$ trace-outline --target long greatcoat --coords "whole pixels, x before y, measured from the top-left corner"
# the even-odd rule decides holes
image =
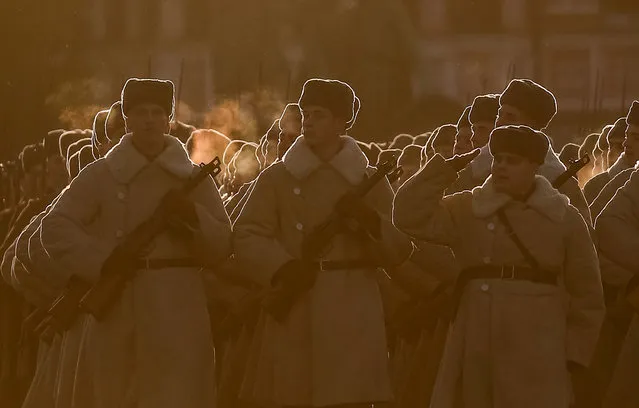
[[[249,367],[242,391],[243,398],[266,404],[319,406],[386,401],[392,398],[388,372],[388,362],[383,311],[375,268],[320,272],[314,286],[294,307],[285,323],[279,324],[266,314],[261,315],[249,360]],[[306,144],[304,137],[299,137],[281,161],[262,171],[234,227],[235,253],[241,268],[257,282],[267,287],[274,273],[287,262],[301,256],[301,244],[305,234],[328,217],[337,201],[372,171],[365,156],[351,137],[343,137],[343,147],[330,162],[321,162]],[[388,265],[398,265],[409,257],[412,247],[410,241],[393,226],[390,220],[393,193],[385,178],[366,196],[366,202],[382,216],[382,236],[378,252],[384,252]],[[333,260],[363,259],[370,256],[368,239],[344,233],[336,236],[324,259]]]
[[[203,278],[199,268],[181,267],[137,271],[104,321],[100,322],[89,319],[84,345],[95,398],[94,407],[123,407],[135,401],[138,407],[208,407],[212,402],[214,385],[213,374],[213,348]],[[89,282],[96,282],[103,264],[113,249],[139,224],[150,217],[164,195],[172,188],[178,188],[197,171],[180,142],[171,136],[165,136],[165,150],[151,163],[135,149],[129,133],[104,158],[89,165],[73,181],[42,221],[40,235],[42,245],[52,260],[70,276],[75,275]],[[208,246],[206,262],[214,265],[230,256],[230,224],[212,179],[206,179],[191,194],[199,222],[194,238]],[[159,235],[141,256],[151,259],[181,258],[195,256],[190,242],[166,232]]]
[[[394,221],[401,230],[418,239],[449,246],[462,269],[486,264],[527,266],[526,260],[498,220],[496,211],[503,207],[520,239],[544,269],[557,273],[559,286],[524,281],[485,279],[472,280],[465,286],[456,318],[451,327],[431,402],[433,408],[478,407],[568,407],[570,397],[566,362],[570,360],[587,366],[596,343],[604,312],[602,289],[596,252],[583,219],[575,208],[541,176],[536,176],[534,192],[524,204],[495,191],[490,176],[482,187],[444,197],[444,190],[457,178],[454,171],[438,154],[423,169],[404,184],[397,193],[394,206]]]
[[[636,254],[639,248],[639,170],[635,170],[623,187],[619,188],[614,196],[602,211],[597,220],[596,227],[600,250],[612,261],[629,271],[636,273],[639,269],[639,260]],[[639,402],[637,390],[639,370],[637,369],[639,358],[639,321],[635,313],[634,319],[629,328],[604,402],[604,407],[635,407]]]

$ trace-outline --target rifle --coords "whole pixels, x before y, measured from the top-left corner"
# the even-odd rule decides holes
[[[560,188],[566,182],[571,178],[576,176],[578,172],[590,162],[590,158],[587,152],[584,156],[578,159],[571,162],[566,171],[559,175],[551,185],[556,189]]]
[[[132,276],[134,271],[125,269],[126,270],[111,270],[103,271],[98,281],[82,298],[80,304],[81,308],[92,315],[99,321],[103,320],[108,312],[118,299],[126,284]],[[134,254],[139,254],[161,233],[169,226],[169,220],[164,212],[156,210],[150,219],[139,225],[124,241],[121,245]],[[200,171],[182,186],[181,193],[186,195],[194,189],[206,178],[210,176],[214,177],[221,172],[221,160],[217,157],[208,164],[200,167]]]
[[[305,238],[302,247],[302,259],[309,262],[316,262],[323,254],[334,238],[343,228],[343,220],[337,211],[333,211],[325,221],[313,229]],[[267,290],[262,301],[262,307],[277,319],[284,319],[301,294],[279,285]],[[350,196],[363,199],[383,178],[396,179],[403,173],[401,167],[397,167],[396,160],[388,160],[379,165],[377,169],[371,176],[366,178],[350,192],[341,198],[346,199]]]
[[[133,271],[129,269],[122,270],[103,270],[98,282],[91,287],[88,283],[76,277],[71,278],[63,294],[56,299],[46,312],[41,309],[34,311],[25,322],[45,339],[50,338],[55,334],[69,329],[83,311],[93,315],[98,321],[102,320],[118,298],[126,283],[133,275]],[[116,248],[125,247],[130,249],[130,253],[139,254],[152,240],[169,226],[170,219],[164,211],[160,211],[160,206],[151,217],[137,226],[131,234]],[[220,159],[217,157],[205,165],[200,165],[200,171],[186,182],[179,191],[184,194],[188,194],[206,178],[210,175],[214,177],[219,173],[221,168]]]

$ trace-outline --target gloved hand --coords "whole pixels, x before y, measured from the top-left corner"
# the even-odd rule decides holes
[[[159,211],[165,216],[176,219],[194,227],[198,225],[198,217],[195,209],[195,205],[191,199],[179,190],[175,189],[172,189],[161,199]]]
[[[472,151],[460,155],[456,155],[446,160],[446,164],[447,163],[457,172],[458,172],[465,168],[474,158],[478,156],[480,152],[479,148]]]
[[[318,270],[311,263],[296,259],[293,259],[280,267],[273,276],[271,283],[274,287],[280,286],[292,292],[300,292],[311,289],[315,282]]]
[[[106,274],[116,272],[119,270],[133,268],[133,264],[136,258],[136,254],[132,253],[126,246],[122,245],[117,245],[114,249],[104,262],[101,270],[101,274]]]
[[[381,234],[381,219],[378,213],[366,204],[363,199],[357,196],[348,194],[341,198],[337,203],[335,209],[340,216],[345,220],[350,228],[357,230],[357,227],[363,228],[366,231],[374,238],[380,238]],[[349,221],[355,221],[355,226],[349,225]]]

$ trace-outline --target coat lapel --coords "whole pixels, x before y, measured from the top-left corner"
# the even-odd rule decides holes
[[[109,170],[117,181],[124,184],[128,183],[143,169],[150,164],[149,160],[145,157],[134,147],[131,134],[126,134],[112,150],[108,152],[104,159]],[[166,148],[153,162],[169,173],[181,179],[189,178],[194,171],[194,166],[188,157],[188,155],[180,141],[170,135],[165,135]]]
[[[366,173],[368,165],[368,161],[366,157],[359,147],[354,139],[348,136],[342,136],[343,144],[342,148],[327,164],[333,168],[352,185],[360,183]],[[324,164],[312,151],[307,145],[303,136],[297,139],[285,155],[283,161],[285,167],[296,179],[301,180],[305,179]]]
[[[569,199],[552,187],[549,181],[544,177],[538,175],[535,179],[535,189],[533,193],[526,202],[525,205],[554,222],[561,222],[565,216],[569,203]],[[514,201],[509,195],[495,191],[492,179],[490,175],[483,185],[472,190],[472,210],[474,215],[479,218],[486,218],[496,213],[499,209],[508,205]]]

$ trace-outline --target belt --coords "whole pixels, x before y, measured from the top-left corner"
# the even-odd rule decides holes
[[[191,258],[160,259],[138,259],[134,261],[133,265],[136,269],[141,270],[153,270],[169,268],[177,268],[196,267],[200,266]]]
[[[363,259],[354,259],[352,260],[322,260],[317,263],[320,271],[346,270],[351,269],[374,269],[381,266],[371,260]]]
[[[502,266],[494,265],[483,265],[463,269],[460,275],[460,284],[464,285],[471,280],[478,279],[490,279],[513,280],[529,281],[535,283],[557,285],[557,274],[549,271],[522,266],[518,266],[506,265]]]

